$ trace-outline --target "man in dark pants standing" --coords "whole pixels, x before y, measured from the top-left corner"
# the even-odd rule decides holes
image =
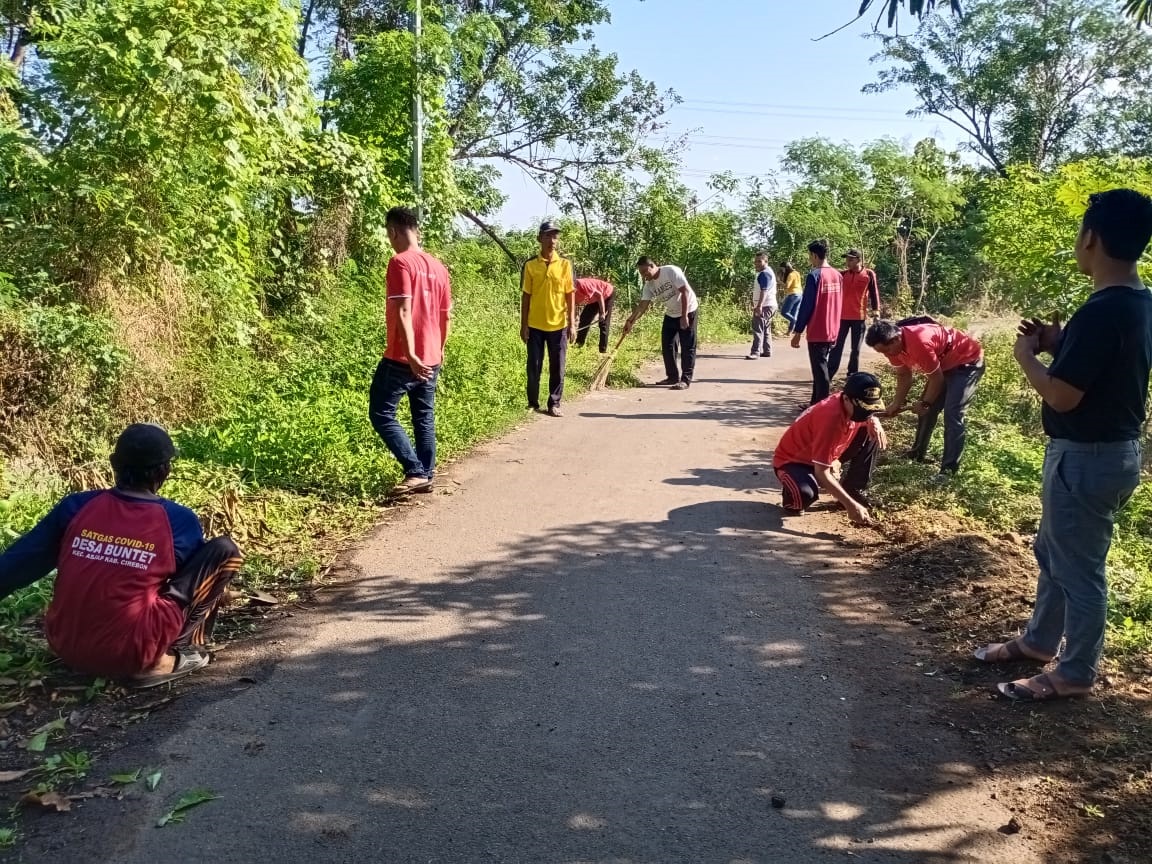
[[[841,272],[843,288],[843,300],[839,333],[829,359],[830,378],[834,379],[840,367],[845,346],[850,338],[850,351],[847,373],[851,375],[859,370],[860,351],[864,336],[866,315],[869,307],[874,313],[879,310],[879,295],[878,284],[874,270],[863,268],[861,253],[856,249],[849,249],[845,254],[846,269]]]
[[[395,253],[388,263],[386,310],[387,343],[383,359],[379,363],[370,389],[369,412],[373,427],[402,467],[406,478],[396,487],[401,494],[432,491],[436,450],[434,406],[437,379],[449,330],[449,314],[452,306],[449,275],[442,263],[420,249],[417,215],[409,208],[395,207],[386,214],[386,230]],[[415,446],[397,419],[397,409],[403,396],[408,397],[415,437]]]
[[[1013,354],[1031,385],[1043,399],[1042,421],[1049,439],[1043,467],[1041,522],[1034,544],[1039,571],[1036,599],[1026,633],[1008,642],[988,644],[974,654],[985,663],[1031,662],[1041,667],[1051,661],[1065,642],[1055,671],[996,685],[1002,696],[1019,701],[1038,702],[1087,694],[1094,687],[1105,638],[1108,591],[1106,564],[1117,514],[1138,486],[1141,473],[1141,443],[1152,362],[1152,295],[1138,276],[1138,264],[1152,236],[1152,199],[1128,188],[1091,195],[1074,249],[1078,267],[1093,280],[1093,292],[1064,327],[1023,321]],[[1053,362],[1047,367],[1035,355],[1050,352]]]
[[[624,325],[624,334],[630,333],[636,322],[654,302],[663,303],[665,309],[661,337],[662,350],[667,378],[658,385],[670,385],[673,390],[688,390],[693,377],[696,355],[698,299],[681,269],[673,265],[658,266],[650,257],[644,256],[637,261],[637,268],[644,282],[641,300]],[[683,372],[677,369],[676,352],[677,342],[680,348]]]
[[[826,241],[818,240],[809,244],[809,257],[812,268],[806,279],[805,287],[793,332],[792,347],[799,348],[801,336],[807,329],[808,350],[813,377],[813,386],[810,404],[814,405],[828,397],[831,389],[829,358],[838,334],[843,300],[842,281],[839,271],[827,265],[828,247]]]
[[[575,279],[575,305],[583,307],[579,317],[576,344],[581,347],[585,344],[591,324],[598,320],[599,326],[599,354],[607,353],[611,321],[615,299],[615,286],[606,281],[588,277]]]
[[[842,393],[833,395],[806,410],[783,435],[773,454],[773,467],[783,491],[783,508],[796,515],[810,507],[819,497],[820,488],[825,488],[847,511],[851,520],[858,524],[873,524],[865,492],[870,483],[878,452],[887,446],[885,434],[875,415],[884,408],[879,380],[869,373],[858,373],[849,376]],[[838,461],[847,468],[842,478],[836,477],[831,466]]]
[[[924,461],[940,413],[945,417],[944,450],[937,482],[945,482],[957,471],[966,443],[966,412],[984,372],[983,350],[979,341],[966,333],[934,323],[901,326],[888,321],[878,321],[870,327],[866,336],[867,344],[888,358],[897,376],[897,385],[887,416],[894,416],[904,407],[912,385],[914,372],[925,374],[927,380],[922,397],[908,407],[919,418],[914,446],[908,456],[917,461]]]
[[[545,351],[549,362],[549,391],[546,414],[555,417],[563,417],[560,405],[563,394],[567,347],[576,337],[574,273],[571,262],[558,253],[559,226],[547,221],[540,226],[538,237],[541,253],[524,264],[521,275],[521,337],[527,347],[527,396],[530,409],[540,411],[539,391]]]

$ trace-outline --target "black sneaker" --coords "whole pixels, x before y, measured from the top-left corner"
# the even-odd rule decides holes
[[[655,383],[655,384],[651,386],[670,386],[675,385],[679,382],[675,379],[667,378]]]

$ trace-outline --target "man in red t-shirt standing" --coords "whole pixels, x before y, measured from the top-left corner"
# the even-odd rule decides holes
[[[828,397],[831,389],[829,358],[839,331],[843,298],[841,274],[827,264],[828,244],[819,239],[808,246],[812,270],[808,275],[793,331],[792,348],[799,348],[801,334],[807,331],[808,349],[813,378],[813,386],[810,404],[814,405]]]
[[[399,493],[430,492],[433,485],[436,449],[434,410],[436,383],[449,330],[449,315],[452,305],[449,274],[443,264],[420,249],[418,222],[415,212],[409,208],[395,207],[386,214],[386,230],[395,253],[387,267],[386,332],[386,349],[371,383],[369,407],[371,424],[402,467],[406,478],[398,486]],[[408,397],[416,446],[396,418],[397,409],[403,396]]]
[[[843,300],[839,333],[829,359],[830,378],[834,379],[840,367],[845,346],[850,337],[850,352],[847,370],[849,375],[859,371],[860,352],[864,334],[867,312],[869,308],[875,313],[879,308],[879,294],[877,278],[873,270],[863,267],[861,252],[856,249],[849,249],[845,254],[846,269],[841,272],[843,288]]]
[[[819,497],[820,488],[824,488],[845,508],[854,524],[869,524],[873,522],[864,493],[870,483],[878,451],[887,447],[885,434],[875,415],[884,409],[879,379],[868,373],[857,373],[849,376],[841,393],[832,395],[806,410],[784,434],[774,452],[773,467],[783,489],[783,508],[796,515],[811,506]],[[833,474],[832,465],[839,460],[844,469],[842,481]]]
[[[925,388],[919,400],[907,406],[919,419],[915,441],[908,456],[918,461],[924,460],[939,415],[943,412],[945,420],[944,449],[938,481],[945,481],[957,471],[966,443],[966,412],[985,369],[982,345],[975,338],[963,332],[935,323],[900,324],[887,321],[878,321],[870,327],[866,335],[866,343],[888,358],[897,375],[896,391],[885,416],[894,416],[904,408],[916,371],[928,377]]]
[[[611,321],[614,305],[615,286],[609,282],[589,277],[575,279],[575,305],[583,307],[579,317],[576,344],[582,347],[586,342],[588,331],[594,321],[599,320],[599,354],[607,353]]]

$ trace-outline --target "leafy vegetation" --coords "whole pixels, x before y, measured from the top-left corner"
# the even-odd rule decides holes
[[[939,469],[935,464],[916,464],[891,456],[876,474],[883,505],[889,508],[917,504],[936,512],[952,512],[977,520],[988,534],[1035,532],[1041,512],[1039,499],[1045,440],[1040,423],[1040,404],[1012,357],[1012,336],[1002,333],[984,337],[987,371],[969,413],[969,440],[962,469],[950,484],[939,487],[928,482]],[[1147,563],[1152,560],[1152,486],[1144,482],[1119,517],[1110,558],[1109,631],[1109,654],[1114,657],[1148,651],[1152,644],[1152,576]],[[915,426],[908,418],[888,422],[892,455],[909,449]]]

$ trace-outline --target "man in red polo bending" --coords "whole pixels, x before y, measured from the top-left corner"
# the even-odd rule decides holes
[[[921,398],[907,407],[920,418],[913,447],[908,456],[917,461],[924,460],[939,415],[943,412],[945,420],[944,449],[938,482],[946,481],[957,471],[966,443],[966,412],[985,370],[982,345],[975,338],[961,331],[935,323],[900,324],[887,321],[878,321],[870,327],[866,335],[866,343],[888,358],[897,375],[896,391],[885,416],[894,416],[905,407],[915,372],[926,375],[927,381]]]
[[[575,305],[582,307],[578,323],[576,344],[581,347],[585,344],[590,327],[598,318],[599,328],[599,353],[606,353],[608,348],[609,332],[614,304],[615,286],[609,282],[589,277],[575,279]]]
[[[783,489],[783,508],[790,513],[800,514],[818,499],[821,487],[825,489],[846,509],[851,520],[858,524],[873,524],[865,491],[870,483],[878,451],[887,447],[885,434],[875,415],[884,408],[879,379],[868,373],[857,373],[849,376],[841,393],[832,395],[806,410],[784,434],[774,452],[773,467]],[[844,469],[842,479],[834,475],[832,465],[839,460]]]
[[[169,682],[209,664],[208,646],[223,593],[242,564],[238,548],[227,536],[206,542],[194,512],[157,494],[169,475],[176,450],[165,429],[151,424],[133,424],[120,435],[111,459],[116,480],[115,487],[67,495],[30,531],[0,555],[0,600],[57,570],[51,603],[44,618],[45,637],[54,653],[72,670],[96,676],[126,679],[130,686],[150,687]]]

